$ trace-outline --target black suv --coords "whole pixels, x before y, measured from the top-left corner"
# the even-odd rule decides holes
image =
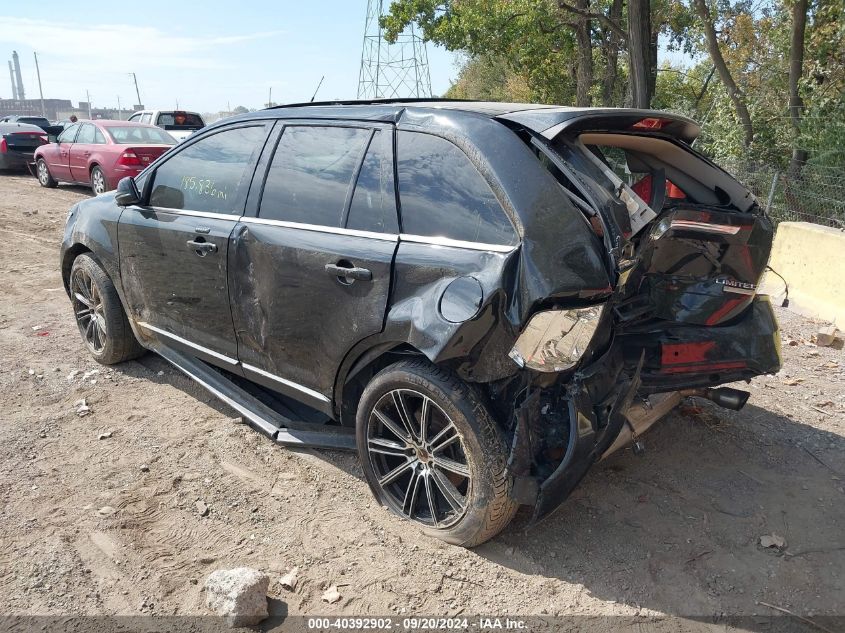
[[[380,503],[446,541],[472,547],[490,538],[507,525],[520,505],[532,506],[534,521],[555,510],[595,461],[632,440],[687,395],[705,396],[726,407],[741,408],[749,394],[717,385],[779,370],[779,334],[769,302],[754,293],[770,252],[773,226],[748,190],[689,146],[700,130],[693,121],[663,112],[455,101],[391,102],[289,105],[244,115],[205,128],[110,193],[71,208],[61,251],[63,276],[85,344],[97,360],[110,365],[153,350],[236,409],[248,422],[281,444],[356,449],[367,481]]]

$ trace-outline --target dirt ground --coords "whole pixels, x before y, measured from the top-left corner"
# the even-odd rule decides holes
[[[715,622],[733,615],[749,616],[750,628],[767,631],[766,618],[776,613],[762,601],[808,618],[845,614],[845,355],[841,349],[815,347],[810,338],[819,325],[778,308],[786,364],[781,374],[753,380],[749,405],[741,412],[729,412],[701,402],[686,405],[645,436],[646,452],[639,457],[627,449],[594,468],[567,503],[546,522],[527,530],[518,523],[492,541],[470,552],[427,538],[374,503],[352,454],[283,450],[237,421],[233,413],[154,355],[111,368],[99,366],[85,352],[61,283],[57,252],[68,207],[90,194],[80,188],[41,189],[33,177],[0,175],[0,273],[0,614],[106,614],[161,615],[206,614],[202,584],[213,570],[248,565],[270,573],[273,603],[289,614],[401,615],[506,614],[616,615],[633,627],[669,616],[692,616]],[[275,581],[294,565],[300,568],[297,590],[287,592]],[[760,537],[775,534],[786,539],[783,549],[760,547]],[[333,605],[320,600],[325,589],[334,583],[343,598]],[[92,412],[80,418],[75,403],[84,397]],[[198,500],[210,510],[202,517]]]

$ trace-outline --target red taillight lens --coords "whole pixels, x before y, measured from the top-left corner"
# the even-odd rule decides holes
[[[0,137],[0,153],[7,153],[8,148],[6,138],[4,137]]]
[[[120,157],[117,162],[118,165],[129,167],[137,167],[143,165],[137,155],[132,151],[125,151]]]

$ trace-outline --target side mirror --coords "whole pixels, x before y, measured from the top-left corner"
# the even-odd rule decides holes
[[[118,205],[123,207],[140,204],[142,198],[132,177],[123,177],[118,183],[115,194],[115,201]]]

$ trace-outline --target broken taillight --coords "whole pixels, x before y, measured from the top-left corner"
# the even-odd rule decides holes
[[[549,310],[536,313],[517,340],[509,355],[519,366],[543,372],[558,372],[570,369],[576,365],[588,348],[597,329],[604,311],[604,305],[564,310]]]

